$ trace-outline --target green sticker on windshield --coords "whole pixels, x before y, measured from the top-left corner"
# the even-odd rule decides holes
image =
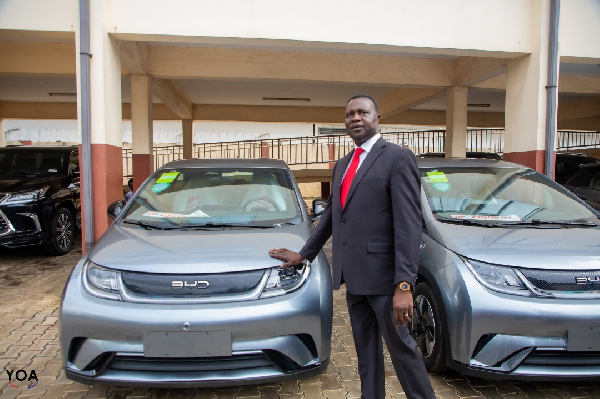
[[[170,186],[170,183],[156,183],[158,184],[154,184],[152,188],[152,191],[158,194],[166,189]]]
[[[171,183],[176,179],[180,172],[170,172],[168,173],[164,173],[157,179],[156,183]]]
[[[436,170],[427,173],[428,178],[433,184],[433,188],[439,191],[445,192],[450,189],[450,185],[447,178],[444,173],[445,172],[440,172]]]

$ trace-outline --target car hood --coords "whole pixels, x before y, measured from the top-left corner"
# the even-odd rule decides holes
[[[60,180],[60,177],[52,176],[32,176],[24,177],[26,176],[9,175],[5,175],[0,180],[0,192],[18,192],[27,190],[40,188],[45,185],[49,185],[58,180]]]
[[[204,273],[227,272],[258,269],[276,266],[283,262],[268,256],[268,250],[274,248],[288,248],[297,251],[301,249],[310,234],[310,227],[308,221],[297,225],[263,229],[251,228],[247,229],[239,228],[206,231],[200,230],[147,230],[134,226],[130,227],[113,223],[90,252],[89,260],[98,265],[110,268],[133,271],[161,273]]]
[[[492,228],[451,224],[434,221],[427,225],[427,233],[436,241],[448,249],[457,254],[470,259],[489,263],[529,268],[595,270],[600,269],[600,227],[574,228]]]

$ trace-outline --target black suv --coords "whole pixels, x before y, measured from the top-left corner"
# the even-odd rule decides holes
[[[63,147],[20,146],[0,148],[0,246],[11,248],[42,244],[52,255],[64,255],[72,248],[75,230],[80,228],[80,200],[78,146]]]

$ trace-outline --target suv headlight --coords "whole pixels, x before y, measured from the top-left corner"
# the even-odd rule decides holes
[[[83,285],[87,292],[92,295],[108,299],[120,300],[119,287],[120,273],[116,270],[105,268],[88,261],[84,266],[83,279]]]
[[[289,266],[283,269],[278,266],[270,269],[270,274],[262,293],[261,298],[265,298],[270,297],[287,294],[301,287],[306,280],[310,272],[310,262],[294,266]]]
[[[20,192],[10,193],[8,197],[2,203],[14,203],[34,201],[44,197],[45,194],[49,188],[49,186],[45,186],[39,189],[29,190]]]
[[[515,271],[510,267],[483,263],[471,260],[463,259],[463,261],[467,266],[475,277],[481,284],[490,289],[496,291],[509,294],[525,296],[530,296],[533,294],[525,285]]]

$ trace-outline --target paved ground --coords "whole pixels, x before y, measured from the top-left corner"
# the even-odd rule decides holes
[[[77,242],[77,248],[68,255],[61,257],[48,257],[39,249],[0,250],[0,366],[4,369],[0,378],[0,398],[30,397],[49,398],[259,398],[360,398],[359,381],[356,372],[356,360],[343,291],[335,292],[334,323],[332,341],[332,360],[327,370],[321,375],[303,380],[274,384],[208,389],[146,389],[98,385],[90,386],[74,382],[65,378],[60,359],[58,336],[58,309],[63,285],[79,257],[81,244]],[[600,382],[566,383],[538,382],[499,382],[468,378],[456,373],[430,376],[437,398],[600,398]],[[17,385],[13,374],[12,382],[20,388],[14,388],[10,385],[7,371],[24,369],[29,375],[34,369],[40,383],[29,390],[22,381]],[[406,398],[394,375],[389,359],[386,365],[388,370],[386,379],[388,398]]]

